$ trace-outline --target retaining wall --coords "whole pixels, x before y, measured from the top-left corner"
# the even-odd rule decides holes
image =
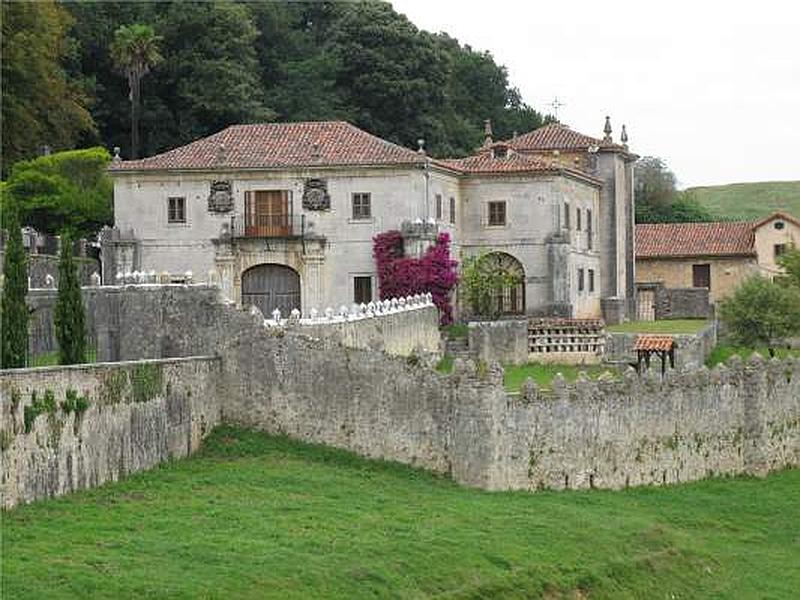
[[[220,420],[219,397],[215,385],[220,369],[219,359],[210,357],[190,358],[0,371],[0,460],[3,507],[96,486],[154,466],[169,459],[185,457],[198,448],[203,437]],[[68,391],[86,402],[85,410],[70,409],[62,405],[68,398]],[[33,406],[52,397],[53,405],[36,416]]]

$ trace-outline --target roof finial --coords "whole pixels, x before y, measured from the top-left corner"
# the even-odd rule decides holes
[[[313,160],[319,160],[321,157],[320,146],[320,142],[316,142],[311,145],[313,146],[312,147],[311,156]]]
[[[612,129],[609,115],[607,116],[605,118],[605,123],[604,130],[605,136],[603,140],[605,142],[612,142]]]
[[[622,125],[622,126],[620,139],[623,145],[627,147],[628,137],[625,124]]]
[[[425,156],[426,152],[424,147],[425,145],[425,141],[422,137],[417,140],[418,146],[418,153]]]
[[[488,146],[492,144],[493,141],[492,136],[493,136],[491,122],[490,118],[484,121],[484,133],[485,137],[484,142],[484,146]]]
[[[217,148],[216,160],[219,165],[225,164],[226,160],[226,151],[225,144],[221,142]]]
[[[114,154],[113,159],[113,161],[121,161],[120,151],[121,151],[120,147],[116,145],[113,149]]]

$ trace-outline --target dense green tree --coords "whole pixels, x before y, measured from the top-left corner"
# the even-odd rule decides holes
[[[50,0],[38,2],[2,2],[2,60],[0,64],[2,96],[2,173],[7,175],[11,163],[37,155],[43,146],[59,149],[74,147],[84,133],[93,131],[94,125],[87,108],[88,99],[79,83],[69,78],[64,70],[64,62],[71,46],[66,34],[71,22],[70,14],[60,5]]]
[[[796,246],[792,246],[777,260],[778,264],[785,270],[786,274],[781,281],[796,287],[800,294],[800,250]]]
[[[147,92],[141,100],[141,152],[148,155],[185,143],[234,123],[261,121],[273,118],[282,121],[344,119],[393,141],[415,148],[417,139],[424,138],[430,154],[456,156],[469,153],[482,143],[483,120],[491,118],[497,139],[540,126],[543,117],[520,100],[519,92],[509,84],[507,73],[488,53],[476,52],[445,35],[422,32],[385,2],[222,2],[97,3],[74,2],[64,5],[76,17],[72,30],[76,52],[69,66],[74,76],[96,95],[93,111],[104,145],[123,147],[123,156],[130,156],[125,116],[128,106],[127,92],[108,55],[116,28],[129,23],[149,24],[163,39],[160,45],[164,60],[147,78]]]
[[[743,283],[734,293],[721,304],[720,313],[721,318],[729,328],[730,333],[735,343],[747,347],[767,346],[772,357],[775,343],[783,338],[800,333],[800,293],[792,286],[779,285],[759,276],[754,276]]]
[[[64,151],[15,164],[3,190],[3,208],[13,203],[19,210],[19,217],[22,224],[31,226],[41,232],[55,234],[65,227],[69,227],[82,236],[94,235],[102,226],[112,222],[112,207],[113,185],[106,169],[111,157],[104,148],[90,148],[85,150]]]
[[[676,177],[661,158],[648,156],[638,160],[634,168],[634,186],[636,218],[636,223],[697,222],[708,222],[713,220],[713,215],[699,203],[691,192],[677,190]]]
[[[274,113],[267,105],[256,50],[258,35],[252,16],[247,6],[225,1],[192,3],[174,3],[167,5],[158,20],[158,29],[164,36],[164,52],[168,59],[157,74],[162,99],[168,98],[173,125],[167,144],[185,143],[235,123],[262,122],[272,119]]]
[[[86,342],[85,311],[83,303],[77,265],[74,256],[74,238],[68,229],[61,234],[61,249],[59,263],[58,295],[54,312],[54,323],[59,349],[59,363],[63,365],[70,364],[77,364],[86,362]]]
[[[139,115],[141,91],[141,80],[150,70],[162,60],[158,47],[162,37],[158,36],[150,25],[138,24],[120,26],[116,31],[110,49],[111,55],[116,67],[126,75],[130,92],[131,114],[131,157],[135,159],[138,155],[139,143]]]
[[[23,246],[21,232],[15,209],[6,204],[3,224],[8,236],[6,243],[3,265],[2,301],[0,305],[2,334],[2,343],[0,361],[2,368],[17,368],[25,366],[28,352],[28,328],[29,314],[26,302],[28,287],[27,259]]]

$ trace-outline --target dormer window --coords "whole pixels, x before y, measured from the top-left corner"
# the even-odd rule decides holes
[[[496,144],[492,149],[492,157],[502,159],[508,157],[510,153],[508,146],[500,144]]]

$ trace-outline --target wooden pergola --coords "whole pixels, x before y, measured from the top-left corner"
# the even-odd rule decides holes
[[[666,363],[669,358],[670,368],[675,368],[675,356],[676,344],[672,336],[668,335],[639,335],[635,342],[634,349],[637,354],[637,372],[641,373],[642,362],[648,370],[650,367],[651,356],[655,354],[661,359],[661,372],[663,377],[666,371]]]

